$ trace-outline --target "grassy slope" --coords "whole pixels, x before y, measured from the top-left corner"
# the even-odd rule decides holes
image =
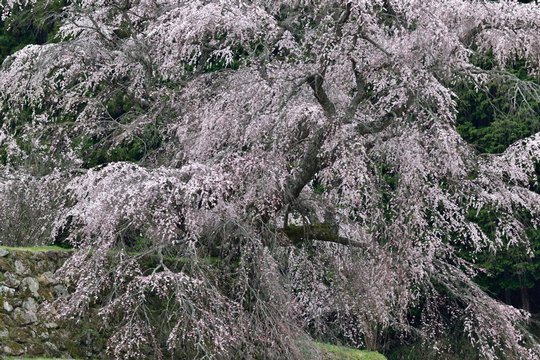
[[[339,346],[329,344],[317,343],[317,345],[322,352],[325,360],[387,360],[384,356],[376,352],[362,350],[358,350],[350,348]],[[48,358],[32,358],[14,357],[10,357],[6,359],[13,360],[58,360],[60,359]]]
[[[20,251],[37,252],[58,251],[72,251],[72,249],[68,249],[57,246],[42,246],[22,247],[0,246],[0,249],[4,249],[8,251]]]
[[[351,348],[340,346],[333,345],[329,344],[317,343],[317,346],[320,348],[324,355],[324,360],[387,360],[382,354],[376,352],[363,350],[359,350]]]
[[[14,357],[7,357],[6,360],[62,360],[64,359],[56,358],[44,358],[38,357],[38,358]]]

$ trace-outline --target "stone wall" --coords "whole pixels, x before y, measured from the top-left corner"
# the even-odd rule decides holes
[[[13,356],[43,356],[89,358],[98,357],[103,344],[98,333],[90,327],[80,323],[76,331],[63,324],[54,321],[47,317],[40,306],[45,302],[66,294],[68,290],[53,274],[71,254],[67,251],[25,251],[5,249],[0,248],[0,358],[6,355]]]

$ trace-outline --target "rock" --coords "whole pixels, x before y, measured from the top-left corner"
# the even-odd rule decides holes
[[[24,278],[22,282],[23,286],[28,288],[33,296],[35,297],[39,297],[39,292],[38,294],[39,287],[39,283],[35,278],[27,277],[25,278]]]
[[[2,327],[3,328],[8,329],[12,327],[12,326],[16,326],[16,324],[14,320],[12,318],[10,314],[5,314],[7,313],[0,312],[0,324]],[[1,346],[1,341],[0,344]]]
[[[10,330],[10,338],[15,342],[21,344],[25,344],[32,340],[33,338],[31,331],[27,328],[23,327],[16,327],[11,329]]]
[[[28,312],[30,312],[37,313],[37,309],[38,305],[34,298],[27,298],[23,303],[23,308]]]
[[[45,301],[52,301],[54,300],[53,289],[49,286],[42,286],[41,288],[40,286],[39,295],[40,295],[39,299]]]
[[[44,331],[45,332],[41,332],[38,336],[41,340],[49,340],[50,336],[50,334],[48,332]]]
[[[28,359],[33,359],[35,355],[39,355],[38,356],[47,354],[47,351],[45,347],[42,343],[43,342],[34,341],[36,342],[31,342],[27,344],[27,350],[24,356],[28,356]],[[44,359],[39,357],[36,359]],[[44,358],[49,360],[49,357]],[[37,340],[37,336],[36,334],[36,339],[34,340]]]
[[[23,355],[25,351],[24,347],[12,341],[4,345],[3,350],[3,351],[6,355],[17,356]]]
[[[69,288],[64,285],[62,278],[56,276],[55,272],[71,254],[52,252],[36,253],[10,250],[10,254],[0,256],[0,359],[7,357],[12,358],[42,356],[60,358],[69,358],[74,357],[83,358],[85,354],[93,358],[101,358],[104,347],[104,341],[98,333],[88,333],[83,326],[71,327],[65,327],[62,323],[53,321],[54,309],[41,308],[41,304],[47,301],[53,301],[58,297],[67,295]],[[45,317],[41,318],[42,310]]]
[[[3,303],[3,307],[6,312],[11,313],[9,312],[13,311],[13,306],[6,300],[4,300]]]
[[[9,287],[14,288],[18,288],[21,282],[16,275],[10,272],[5,272],[4,275],[4,284]]]
[[[9,255],[10,252],[4,249],[1,249],[0,247],[0,257],[4,257],[8,255]]]
[[[57,323],[53,322],[49,322],[44,324],[45,328],[50,329],[57,329],[59,327]]]
[[[62,328],[62,329],[57,330],[56,334],[57,338],[56,345],[57,345],[59,350],[63,351],[67,350],[67,346],[72,342],[73,338],[73,334],[72,332]]]
[[[0,285],[0,295],[4,295],[3,294],[10,296],[13,296],[15,292],[15,289],[2,285]]]
[[[28,311],[24,311],[24,310],[20,308],[16,308],[13,313],[13,317],[18,324],[23,325],[28,325],[37,322],[37,314],[34,312]]]
[[[47,286],[53,284],[53,285],[58,283],[57,279],[56,278],[52,272],[48,271],[40,275],[39,275],[37,279],[39,283],[43,286]]]
[[[39,261],[35,260],[34,270],[33,272],[34,274],[38,274],[43,273],[49,270],[50,270],[50,264],[45,260],[41,260]]]
[[[53,289],[54,289],[55,295],[55,297],[60,297],[68,295],[68,291],[66,287],[63,285],[55,285]]]
[[[10,261],[10,259],[6,257],[0,257],[0,272],[4,272],[9,271],[12,269],[12,261]]]
[[[45,342],[44,344],[47,349],[54,354],[59,353],[59,350],[57,346],[51,342]]]
[[[28,270],[21,260],[16,260],[15,263],[15,269],[16,273],[20,275],[24,275],[28,274]]]

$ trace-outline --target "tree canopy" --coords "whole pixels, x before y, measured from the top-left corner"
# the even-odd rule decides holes
[[[525,124],[531,135],[492,155],[481,154],[457,133],[457,88],[468,86],[478,95],[494,86],[506,92],[518,111],[536,111],[539,87],[536,83],[507,69],[519,58],[530,77],[537,74],[540,57],[540,8],[532,3],[453,0],[263,1],[73,0],[56,10],[57,41],[26,46],[5,59],[0,70],[0,157],[2,161],[0,234],[7,239],[30,237],[70,243],[78,249],[61,270],[73,286],[70,295],[51,304],[60,317],[73,318],[97,314],[111,335],[108,350],[117,359],[149,357],[301,359],[318,356],[307,340],[311,337],[378,349],[387,337],[428,340],[436,355],[460,352],[446,340],[456,328],[478,356],[488,359],[539,359],[539,343],[526,329],[527,314],[490,297],[473,280],[482,254],[518,247],[533,255],[528,233],[538,226],[540,203],[538,168],[540,133]],[[491,228],[480,226],[476,220],[482,212],[494,210],[499,215]],[[21,1],[3,1],[5,20],[21,9]],[[489,67],[478,60],[488,58]]]

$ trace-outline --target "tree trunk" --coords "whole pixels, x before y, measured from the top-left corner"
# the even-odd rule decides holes
[[[526,287],[521,287],[520,290],[521,297],[521,301],[522,309],[530,313],[530,301],[529,297],[528,288]]]
[[[504,298],[505,296],[504,302],[508,305],[512,305],[511,290],[507,288],[505,289],[504,290]]]

